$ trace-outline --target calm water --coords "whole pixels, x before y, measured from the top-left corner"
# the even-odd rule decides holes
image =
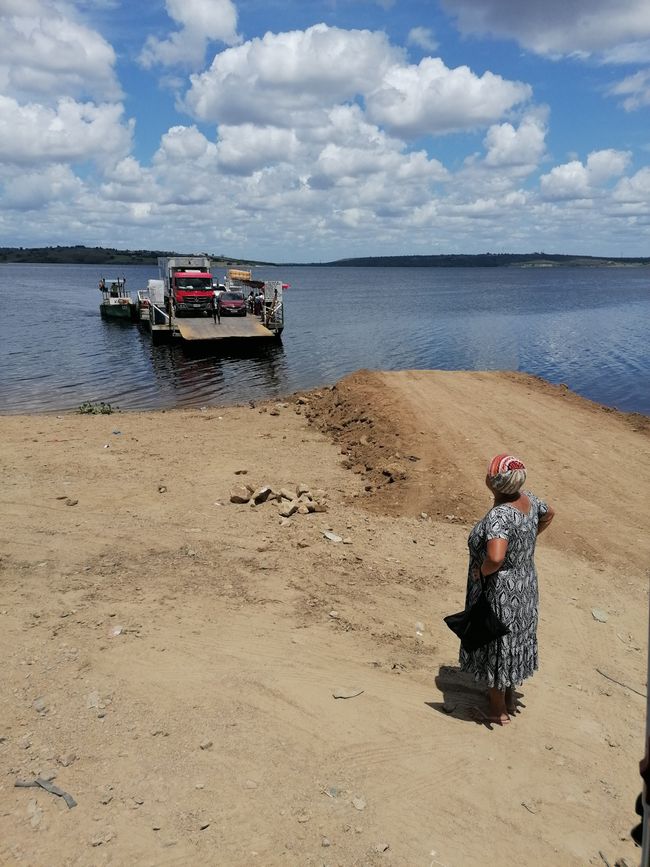
[[[256,269],[254,277],[285,280],[292,285],[286,293],[286,327],[281,344],[237,353],[185,351],[181,346],[153,346],[147,333],[135,325],[106,322],[99,316],[98,278],[113,272],[100,266],[0,265],[0,412],[12,413],[76,408],[81,402],[103,400],[127,409],[230,403],[275,396],[332,382],[359,368],[392,369],[415,368],[519,370],[564,383],[584,396],[615,407],[650,414],[650,269],[459,269],[301,268]],[[132,291],[145,286],[148,278],[157,276],[155,267],[120,267]]]

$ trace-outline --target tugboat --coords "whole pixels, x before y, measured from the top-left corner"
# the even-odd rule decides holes
[[[100,312],[103,318],[118,319],[125,321],[135,321],[137,317],[137,307],[134,303],[129,292],[125,289],[126,281],[125,277],[106,280],[103,276],[99,282],[99,289],[102,294],[102,300],[100,304]]]

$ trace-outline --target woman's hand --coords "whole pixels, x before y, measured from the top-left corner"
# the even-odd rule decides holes
[[[538,521],[538,535],[545,531],[550,524],[553,519],[555,512],[552,507],[548,506],[547,511],[544,515],[541,515]]]

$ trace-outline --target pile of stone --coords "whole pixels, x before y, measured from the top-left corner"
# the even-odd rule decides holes
[[[276,491],[270,485],[263,485],[256,488],[249,484],[230,489],[230,502],[237,504],[248,504],[253,507],[268,502],[276,502],[279,506],[279,514],[281,518],[287,518],[295,514],[307,515],[305,514],[327,512],[327,493],[322,490],[311,491],[307,484],[299,484],[294,487],[283,487]]]

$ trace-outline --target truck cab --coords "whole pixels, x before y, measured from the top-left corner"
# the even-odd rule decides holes
[[[205,311],[210,312],[213,292],[212,285],[212,277],[210,273],[186,270],[188,271],[178,271],[173,274],[171,280],[171,292],[176,312],[193,313],[199,313]]]
[[[172,307],[177,316],[185,315],[202,315],[211,311],[213,292],[212,286],[213,280],[210,270],[210,261],[208,257],[200,256],[188,257],[178,256],[176,257],[159,257],[158,262],[160,277],[164,283],[165,304]]]

